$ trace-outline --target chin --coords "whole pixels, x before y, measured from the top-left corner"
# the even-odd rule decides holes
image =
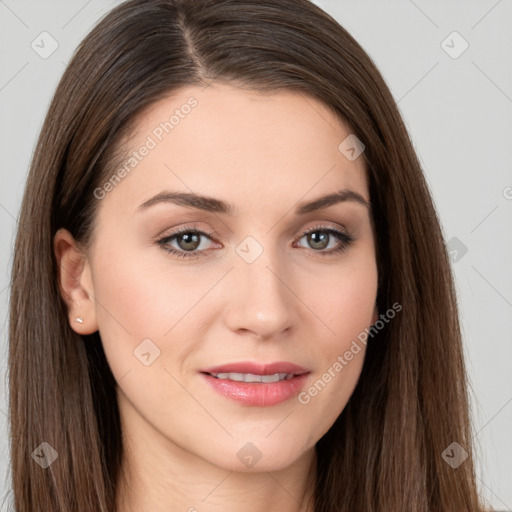
[[[279,471],[287,468],[296,462],[304,455],[306,450],[299,447],[296,442],[285,444],[279,438],[272,441],[256,438],[252,441],[235,442],[235,448],[227,447],[225,451],[215,453],[215,458],[210,460],[215,465],[230,471],[247,473],[272,472]]]

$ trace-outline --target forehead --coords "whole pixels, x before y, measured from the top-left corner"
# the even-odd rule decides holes
[[[123,150],[111,173],[120,175],[102,203],[132,210],[150,195],[165,189],[193,192],[227,199],[232,203],[247,207],[254,206],[261,209],[261,201],[285,203],[348,187],[368,198],[364,160],[360,157],[351,161],[342,150],[344,141],[351,135],[348,126],[340,120],[330,108],[311,96],[288,90],[261,92],[237,88],[230,85],[215,83],[205,88],[195,87],[182,88],[147,108],[135,119],[130,137],[124,141]]]

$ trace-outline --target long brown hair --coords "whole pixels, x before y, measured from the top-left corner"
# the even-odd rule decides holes
[[[482,511],[476,487],[467,380],[454,286],[440,223],[418,160],[394,100],[379,71],[358,43],[330,16],[307,0],[130,0],[111,11],[79,45],[58,86],[41,131],[26,184],[15,247],[11,286],[9,352],[10,425],[13,495],[16,512],[82,511],[114,512],[123,447],[113,376],[105,359],[99,333],[79,337],[69,326],[66,304],[59,293],[57,265],[53,250],[53,235],[64,226],[85,248],[91,240],[98,203],[93,191],[111,176],[116,148],[140,111],[179,88],[221,81],[256,90],[292,89],[306,93],[326,103],[363,143],[376,238],[379,276],[378,305],[381,314],[398,301],[403,310],[369,341],[362,374],[347,405],[330,430],[317,443],[318,464],[314,503],[314,512]],[[31,455],[44,441],[58,452],[58,459],[44,470]],[[443,460],[443,451],[456,441],[469,455],[456,469]]]

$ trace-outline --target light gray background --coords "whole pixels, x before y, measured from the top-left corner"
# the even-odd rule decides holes
[[[511,375],[512,341],[510,322],[512,311],[512,3],[508,0],[453,1],[397,0],[383,2],[375,0],[318,0],[318,4],[337,19],[368,52],[382,73],[397,101],[422,163],[441,218],[445,235],[453,252],[453,264],[460,302],[467,363],[473,391],[472,403],[476,445],[480,455],[477,466],[478,482],[483,496],[496,510],[512,510],[512,379]],[[1,353],[0,434],[0,500],[8,493],[7,388],[6,377],[9,279],[16,222],[31,155],[48,105],[58,81],[74,49],[101,16],[118,3],[101,0],[56,0],[50,1],[0,0],[0,228],[1,232],[0,275]],[[44,60],[30,47],[45,30],[59,43],[56,51]],[[464,47],[464,39],[470,46],[458,56]],[[456,30],[462,38],[450,36]]]

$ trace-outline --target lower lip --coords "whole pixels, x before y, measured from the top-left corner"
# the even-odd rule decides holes
[[[207,374],[201,374],[206,381],[214,390],[223,395],[234,400],[250,406],[269,406],[278,404],[287,400],[297,395],[304,386],[305,381],[308,377],[308,373],[296,376],[288,380],[284,380],[272,383],[250,383],[233,381],[225,379],[219,379]]]

